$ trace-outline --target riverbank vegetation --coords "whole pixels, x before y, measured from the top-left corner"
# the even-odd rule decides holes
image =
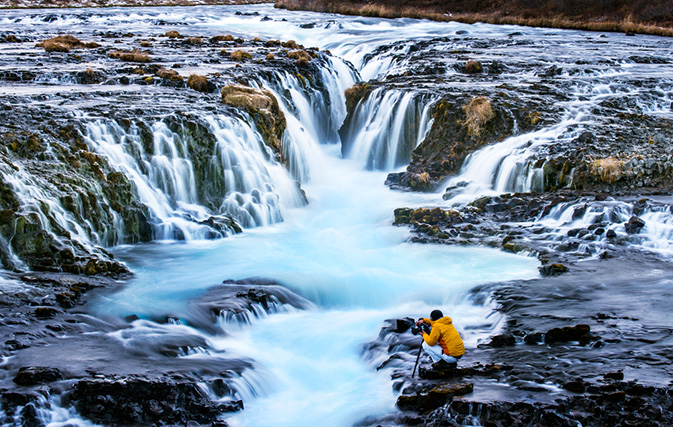
[[[673,3],[668,0],[604,0],[600,1],[578,0],[545,0],[541,1],[523,0],[506,1],[502,0],[415,0],[377,0],[371,1],[347,0],[336,1],[324,0],[276,0],[276,7],[292,10],[306,10],[364,16],[391,18],[405,17],[467,23],[482,22],[496,24],[502,24],[609,32],[622,32],[630,34],[647,34],[673,37]]]

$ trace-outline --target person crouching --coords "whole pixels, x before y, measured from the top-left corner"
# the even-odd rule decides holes
[[[460,335],[454,326],[451,318],[445,315],[439,310],[433,310],[430,315],[430,318],[423,318],[418,320],[417,325],[425,324],[431,326],[430,334],[422,332],[423,341],[422,346],[424,351],[430,356],[434,363],[432,368],[455,367],[459,359],[464,355],[465,351],[463,341]]]

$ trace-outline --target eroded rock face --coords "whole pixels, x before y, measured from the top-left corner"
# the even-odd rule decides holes
[[[120,380],[110,379],[82,380],[77,382],[69,396],[80,414],[94,422],[109,425],[129,425],[160,422],[174,424],[185,424],[193,421],[199,424],[211,423],[216,420],[217,416],[225,412],[231,412],[243,409],[242,401],[227,403],[215,403],[192,381],[170,379],[152,380],[140,378],[125,378]]]
[[[138,202],[136,190],[125,176],[113,170],[103,158],[91,152],[82,140],[78,124],[63,120],[55,120],[44,125],[42,118],[27,116],[12,120],[8,111],[2,110],[0,116],[13,121],[13,125],[0,128],[0,155],[4,160],[0,182],[4,190],[0,202],[3,218],[0,228],[0,256],[6,269],[21,268],[21,261],[34,270],[61,271],[85,274],[103,274],[117,276],[129,273],[127,268],[102,249],[71,239],[74,228],[66,229],[58,216],[69,215],[97,244],[110,245],[120,240],[115,231],[127,235],[130,242],[147,241],[152,238],[151,228],[147,222],[147,210]],[[123,230],[116,230],[115,223],[121,217],[125,225]],[[32,201],[37,191],[41,192],[42,203]],[[30,129],[31,133],[15,131],[16,127]],[[58,204],[49,203],[49,197]]]

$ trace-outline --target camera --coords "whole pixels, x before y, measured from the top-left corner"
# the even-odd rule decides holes
[[[411,327],[411,331],[413,335],[418,335],[422,333],[430,334],[430,329],[428,325],[423,323],[424,324],[419,325],[415,325]]]

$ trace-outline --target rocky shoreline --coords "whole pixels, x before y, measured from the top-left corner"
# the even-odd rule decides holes
[[[132,315],[122,319],[115,318],[101,319],[87,314],[86,304],[125,285],[105,278],[58,273],[32,273],[3,278],[0,305],[0,339],[3,343],[2,382],[0,389],[0,420],[5,425],[45,425],[41,412],[59,406],[64,411],[74,409],[79,416],[101,425],[192,425],[227,426],[222,416],[244,409],[244,403],[238,398],[232,383],[244,370],[253,368],[253,360],[231,358],[201,361],[184,357],[197,349],[209,348],[203,336],[171,333],[170,328],[177,319],[170,316],[145,321]],[[261,310],[274,311],[273,304],[286,304],[301,308],[306,307],[304,300],[271,281],[253,279],[240,281],[225,281],[191,303],[191,315],[183,320],[201,330],[217,333],[217,318],[248,316],[253,317]],[[154,335],[153,345],[148,347],[142,339],[148,327]],[[134,338],[120,340],[119,336],[138,337],[138,345],[133,344]]]
[[[396,404],[403,412],[378,421],[380,425],[422,425],[443,426],[466,425],[578,425],[604,426],[625,425],[669,425],[672,419],[673,387],[670,368],[671,329],[658,324],[658,316],[669,310],[667,292],[660,293],[660,286],[671,279],[667,263],[652,257],[635,256],[630,259],[592,260],[574,265],[573,271],[565,275],[478,288],[473,291],[474,299],[493,297],[507,320],[501,334],[492,337],[467,353],[460,361],[457,369],[435,370],[424,355],[416,380],[410,377],[420,339],[404,329],[403,322],[390,320],[376,341],[368,345],[371,350],[388,352],[391,356],[380,368],[390,372],[394,386],[402,392]],[[617,303],[632,294],[641,296],[637,304]],[[642,278],[642,270],[648,268],[657,273]],[[601,295],[610,288],[611,299]],[[600,271],[613,271],[609,278]]]

